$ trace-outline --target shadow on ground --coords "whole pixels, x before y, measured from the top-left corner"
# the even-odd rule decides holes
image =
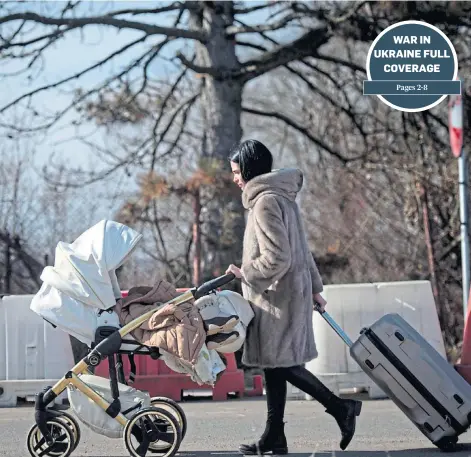
[[[365,450],[351,451],[342,451],[338,450],[334,451],[296,452],[287,454],[292,457],[382,457],[443,457],[447,455],[460,457],[471,456],[471,443],[463,443],[457,445],[455,452],[449,453],[445,453],[436,448],[420,448],[389,451],[369,451]],[[175,456],[186,457],[243,457],[236,451],[190,451],[186,452],[178,452]],[[105,457],[103,456],[92,456],[95,457]]]
[[[471,456],[471,443],[467,444],[462,444],[458,445],[455,452],[451,453],[445,453],[436,448],[423,448],[409,449],[390,451],[369,451],[365,450],[351,451],[339,451],[341,450],[331,451],[299,452],[288,453],[292,457],[341,457],[385,457],[443,457],[446,455],[463,457],[466,456]],[[180,452],[176,455],[183,457],[215,457],[219,456],[226,457],[241,457],[241,453],[230,451],[195,451],[191,452]]]
[[[471,457],[471,443],[467,444],[462,444],[458,446],[455,452],[447,453],[443,452],[438,449],[430,448],[404,449],[400,451],[326,451],[304,452],[291,452],[287,455],[291,457],[423,457],[438,457],[451,456],[463,457],[467,456]],[[238,451],[189,451],[187,452],[178,452],[175,456],[184,457],[243,457]],[[100,456],[77,456],[80,457],[109,457],[107,456]],[[271,454],[265,454],[270,456]]]

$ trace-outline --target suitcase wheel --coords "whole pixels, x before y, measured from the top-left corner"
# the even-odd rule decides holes
[[[456,445],[458,441],[458,437],[454,436],[456,437],[444,437],[434,443],[441,451],[446,452],[452,452],[456,449]]]

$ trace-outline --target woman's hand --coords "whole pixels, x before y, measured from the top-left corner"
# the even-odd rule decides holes
[[[225,274],[233,273],[236,277],[237,278],[241,279],[242,278],[242,274],[240,268],[235,266],[236,265],[231,264],[226,271]]]
[[[313,294],[314,306],[315,308],[317,304],[320,312],[324,312],[325,311],[325,307],[327,303],[327,302],[322,296],[320,293],[316,293],[318,294]]]

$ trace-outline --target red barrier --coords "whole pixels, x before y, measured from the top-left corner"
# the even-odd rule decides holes
[[[183,391],[194,390],[206,390],[212,388],[208,385],[199,385],[191,380],[188,375],[174,372],[161,360],[154,360],[149,356],[135,355],[136,371],[135,382],[131,385],[139,390],[146,391],[153,397],[158,396],[164,396],[172,399],[176,401],[181,401],[183,396]],[[229,393],[234,393],[237,397],[250,396],[259,396],[263,395],[262,376],[254,376],[254,389],[245,391],[244,371],[237,368],[235,360],[234,354],[224,354],[227,359],[226,369],[222,374],[212,389],[212,399],[218,401],[226,400]],[[108,362],[105,358],[95,370],[95,374],[104,377],[108,377]],[[128,379],[130,368],[129,359],[123,354],[123,366],[126,379]]]
[[[467,314],[465,318],[463,336],[463,340],[461,358],[458,364],[455,365],[455,369],[471,384],[471,292],[469,295],[467,307]]]

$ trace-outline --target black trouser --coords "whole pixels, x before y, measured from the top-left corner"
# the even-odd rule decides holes
[[[293,366],[280,368],[264,369],[268,413],[267,418],[269,422],[276,423],[280,423],[283,421],[287,394],[287,382],[308,394],[324,406],[329,411],[334,412],[337,407],[341,404],[340,398],[335,395],[317,378],[303,366]]]

